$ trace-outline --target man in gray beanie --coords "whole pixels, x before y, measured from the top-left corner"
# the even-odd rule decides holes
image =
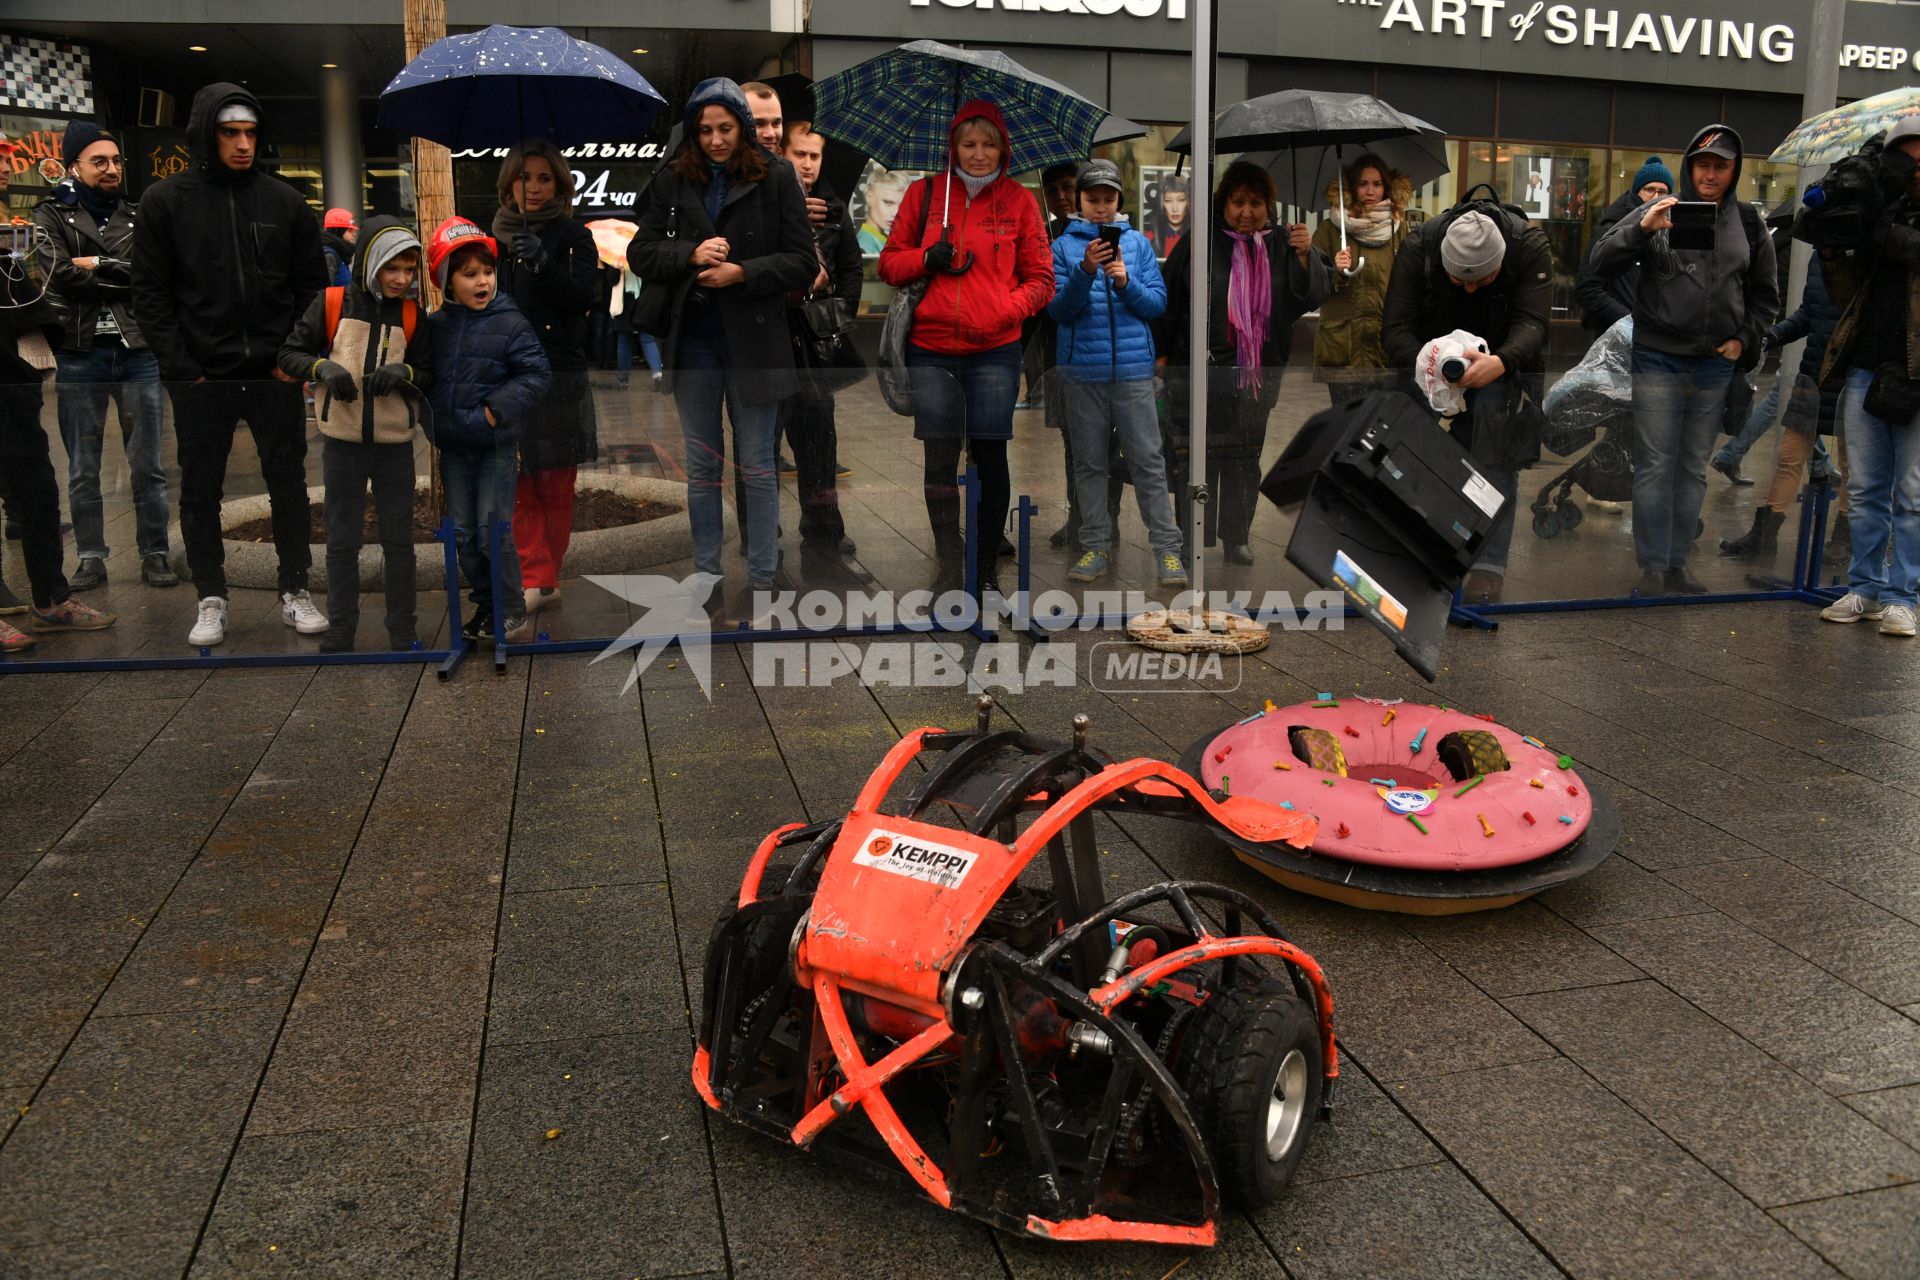
[[[1553,268],[1551,249],[1545,233],[1514,208],[1488,200],[1466,201],[1418,227],[1395,258],[1383,309],[1382,340],[1390,364],[1408,384],[1422,346],[1459,328],[1484,340],[1486,353],[1468,352],[1469,367],[1458,385],[1466,393],[1467,411],[1449,424],[1486,476],[1508,498],[1461,589],[1468,604],[1500,600],[1509,553],[1518,494],[1517,472],[1539,458],[1539,437],[1524,424],[1538,420],[1538,413],[1523,411],[1528,398],[1536,405],[1544,398],[1544,371]]]

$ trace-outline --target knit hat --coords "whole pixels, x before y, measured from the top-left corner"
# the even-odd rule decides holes
[[[1124,192],[1118,168],[1113,162],[1103,159],[1093,159],[1081,167],[1076,179],[1076,192],[1082,193],[1097,187],[1108,187],[1118,192]]]
[[[1449,275],[1465,283],[1478,283],[1497,275],[1505,254],[1505,240],[1498,226],[1486,214],[1470,210],[1453,219],[1440,245],[1441,262]]]
[[[469,220],[456,216],[445,220],[435,229],[426,246],[427,267],[437,287],[444,291],[447,287],[450,260],[458,250],[476,246],[483,249],[489,259],[497,262],[498,254],[497,242]]]
[[[62,140],[62,161],[69,170],[73,168],[80,155],[90,146],[99,141],[110,141],[119,147],[119,141],[117,137],[96,123],[84,120],[77,120],[67,123]]]
[[[258,116],[254,106],[244,102],[231,102],[219,110],[215,118],[214,124],[249,123],[258,124]]]
[[[397,219],[380,218],[369,221],[359,249],[362,261],[361,278],[364,286],[369,293],[379,293],[377,275],[380,270],[398,256],[409,251],[422,252],[422,246],[411,228]]]
[[[350,230],[355,228],[356,220],[352,212],[348,209],[336,207],[326,210],[323,222],[323,229],[330,230]]]
[[[1664,184],[1670,193],[1675,189],[1675,178],[1671,171],[1664,163],[1658,155],[1648,157],[1646,161],[1635,174],[1629,189],[1636,194],[1648,184],[1656,181]]]

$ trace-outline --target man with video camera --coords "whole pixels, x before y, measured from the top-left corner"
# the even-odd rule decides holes
[[[1737,199],[1743,148],[1739,135],[1722,123],[1701,128],[1685,151],[1680,167],[1680,194],[1647,203],[1638,217],[1626,217],[1590,251],[1590,270],[1607,279],[1639,267],[1632,311],[1634,322],[1632,358],[1634,441],[1633,534],[1641,575],[1635,589],[1643,596],[1704,593],[1707,588],[1687,571],[1706,491],[1707,460],[1721,425],[1735,371],[1758,363],[1760,336],[1779,314],[1780,300],[1773,249],[1757,213]]]
[[[1877,621],[1882,635],[1910,638],[1916,634],[1916,589],[1920,587],[1920,398],[1920,116],[1909,115],[1887,132],[1883,145],[1837,163],[1827,177],[1808,192],[1798,233],[1825,252],[1842,312],[1821,367],[1821,387],[1840,387],[1840,424],[1847,450],[1849,511],[1852,550],[1847,593],[1821,613],[1831,622]]]
[[[1393,264],[1382,316],[1382,341],[1390,366],[1409,379],[1425,343],[1460,329],[1481,339],[1487,350],[1464,352],[1466,366],[1455,384],[1465,393],[1466,410],[1450,428],[1506,500],[1461,588],[1467,604],[1497,602],[1501,597],[1515,518],[1519,469],[1538,461],[1540,441],[1538,405],[1543,397],[1553,266],[1547,235],[1518,208],[1492,199],[1474,199],[1472,189],[1460,203],[1423,225],[1407,239]]]

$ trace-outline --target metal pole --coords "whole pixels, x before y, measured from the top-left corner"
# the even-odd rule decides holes
[[[1813,0],[1806,45],[1807,66],[1802,106],[1802,119],[1834,109],[1838,96],[1838,59],[1842,38],[1846,0]],[[1782,316],[1790,312],[1801,298],[1811,261],[1811,247],[1802,241],[1791,241],[1788,286],[1782,301]],[[1797,341],[1781,352],[1778,377],[1788,379],[1790,390],[1797,373],[1803,343]],[[1795,195],[1825,174],[1827,165],[1800,167]]]
[[[323,151],[322,164],[323,200],[328,207],[346,207],[353,213],[356,224],[364,217],[365,208],[357,87],[353,72],[342,66],[322,69],[320,85]]]
[[[1210,497],[1206,483],[1207,404],[1209,376],[1210,263],[1213,231],[1211,201],[1215,0],[1201,0],[1194,8],[1192,66],[1191,157],[1193,169],[1189,201],[1190,288],[1188,409],[1190,429],[1187,483],[1191,500],[1192,592],[1191,621],[1194,631],[1205,629],[1205,516]]]

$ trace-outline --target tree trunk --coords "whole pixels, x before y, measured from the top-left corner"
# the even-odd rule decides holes
[[[412,167],[416,215],[423,242],[441,222],[454,214],[454,192],[450,151],[444,144],[417,137],[412,142]],[[403,0],[406,59],[411,62],[429,45],[446,36],[446,0]],[[444,515],[445,505],[437,453],[430,450],[430,492],[435,508]],[[421,280],[422,303],[429,311],[440,305],[439,290],[422,262]]]

